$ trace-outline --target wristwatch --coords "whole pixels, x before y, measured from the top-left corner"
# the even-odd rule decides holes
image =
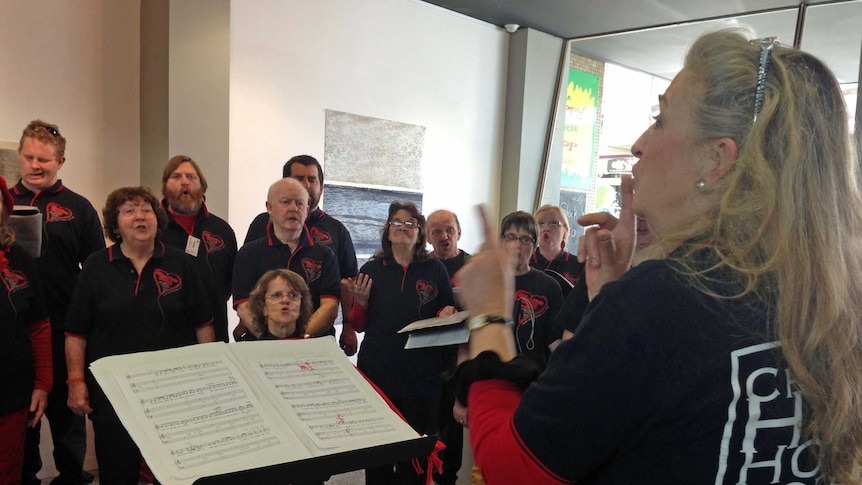
[[[490,324],[503,324],[509,326],[513,325],[513,321],[505,319],[505,318],[498,316],[484,314],[480,314],[468,319],[466,325],[467,329],[471,331],[476,330]]]

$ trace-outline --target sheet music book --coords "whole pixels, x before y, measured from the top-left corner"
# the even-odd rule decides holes
[[[106,357],[91,364],[90,369],[103,389],[158,480],[164,484],[190,484],[203,477],[259,468],[393,443],[415,440],[420,436],[395,413],[345,356],[333,337],[300,340],[202,344],[167,350]],[[286,484],[292,477],[283,477]]]
[[[469,315],[467,311],[462,311],[446,317],[435,317],[416,321],[400,329],[397,333],[409,333],[408,339],[405,345],[405,349],[410,349],[460,344],[468,342],[470,332],[464,323]]]
[[[42,232],[42,221],[43,217],[38,207],[32,206],[15,205],[8,221],[9,226],[12,227],[16,235],[16,244],[20,247],[31,257],[35,259],[39,258],[41,254]]]

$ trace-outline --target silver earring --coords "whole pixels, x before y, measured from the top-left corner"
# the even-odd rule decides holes
[[[699,191],[704,191],[707,187],[707,182],[703,179],[699,179],[695,184],[696,189]]]

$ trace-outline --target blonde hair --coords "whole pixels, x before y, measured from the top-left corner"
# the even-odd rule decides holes
[[[559,206],[547,204],[542,206],[535,212],[534,216],[537,221],[541,213],[548,212],[552,212],[556,214],[565,227],[568,232],[570,228],[569,222],[567,216],[563,210]]]
[[[659,243],[666,254],[676,248],[683,248],[672,257],[696,286],[714,297],[720,293],[705,274],[717,268],[731,269],[741,290],[729,298],[752,295],[767,303],[770,332],[780,340],[782,351],[795,382],[810,410],[803,416],[803,431],[817,454],[820,469],[828,482],[859,483],[859,470],[854,468],[862,455],[862,332],[858,307],[862,294],[857,272],[862,268],[862,203],[857,172],[859,162],[848,131],[847,116],[839,84],[829,69],[813,56],[794,49],[776,47],[772,55],[762,110],[753,123],[759,47],[735,32],[723,31],[705,35],[695,42],[687,55],[684,70],[694,82],[690,90],[696,137],[704,141],[724,137],[733,138],[740,150],[732,170],[711,190],[720,200],[713,208],[672,234],[663,234]],[[683,253],[698,248],[708,248],[715,264],[708,268],[695,268]]]
[[[58,126],[39,119],[30,122],[25,128],[19,141],[18,153],[22,151],[25,139],[30,138],[55,147],[55,155],[58,160],[64,157],[66,145],[66,139],[60,134]]]

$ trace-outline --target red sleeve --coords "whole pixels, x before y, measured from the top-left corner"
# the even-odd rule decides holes
[[[34,360],[35,376],[35,389],[50,391],[53,385],[52,355],[51,338],[51,329],[49,320],[47,318],[30,323],[29,336]]]
[[[512,418],[520,402],[522,393],[519,387],[509,381],[501,380],[482,380],[472,384],[469,391],[468,404],[470,439],[475,461],[487,483],[528,483],[569,484],[574,482],[567,481],[552,473],[526,448],[514,426]]]
[[[352,329],[357,332],[363,332],[367,322],[367,314],[368,308],[360,306],[354,299],[348,319],[349,324]]]

